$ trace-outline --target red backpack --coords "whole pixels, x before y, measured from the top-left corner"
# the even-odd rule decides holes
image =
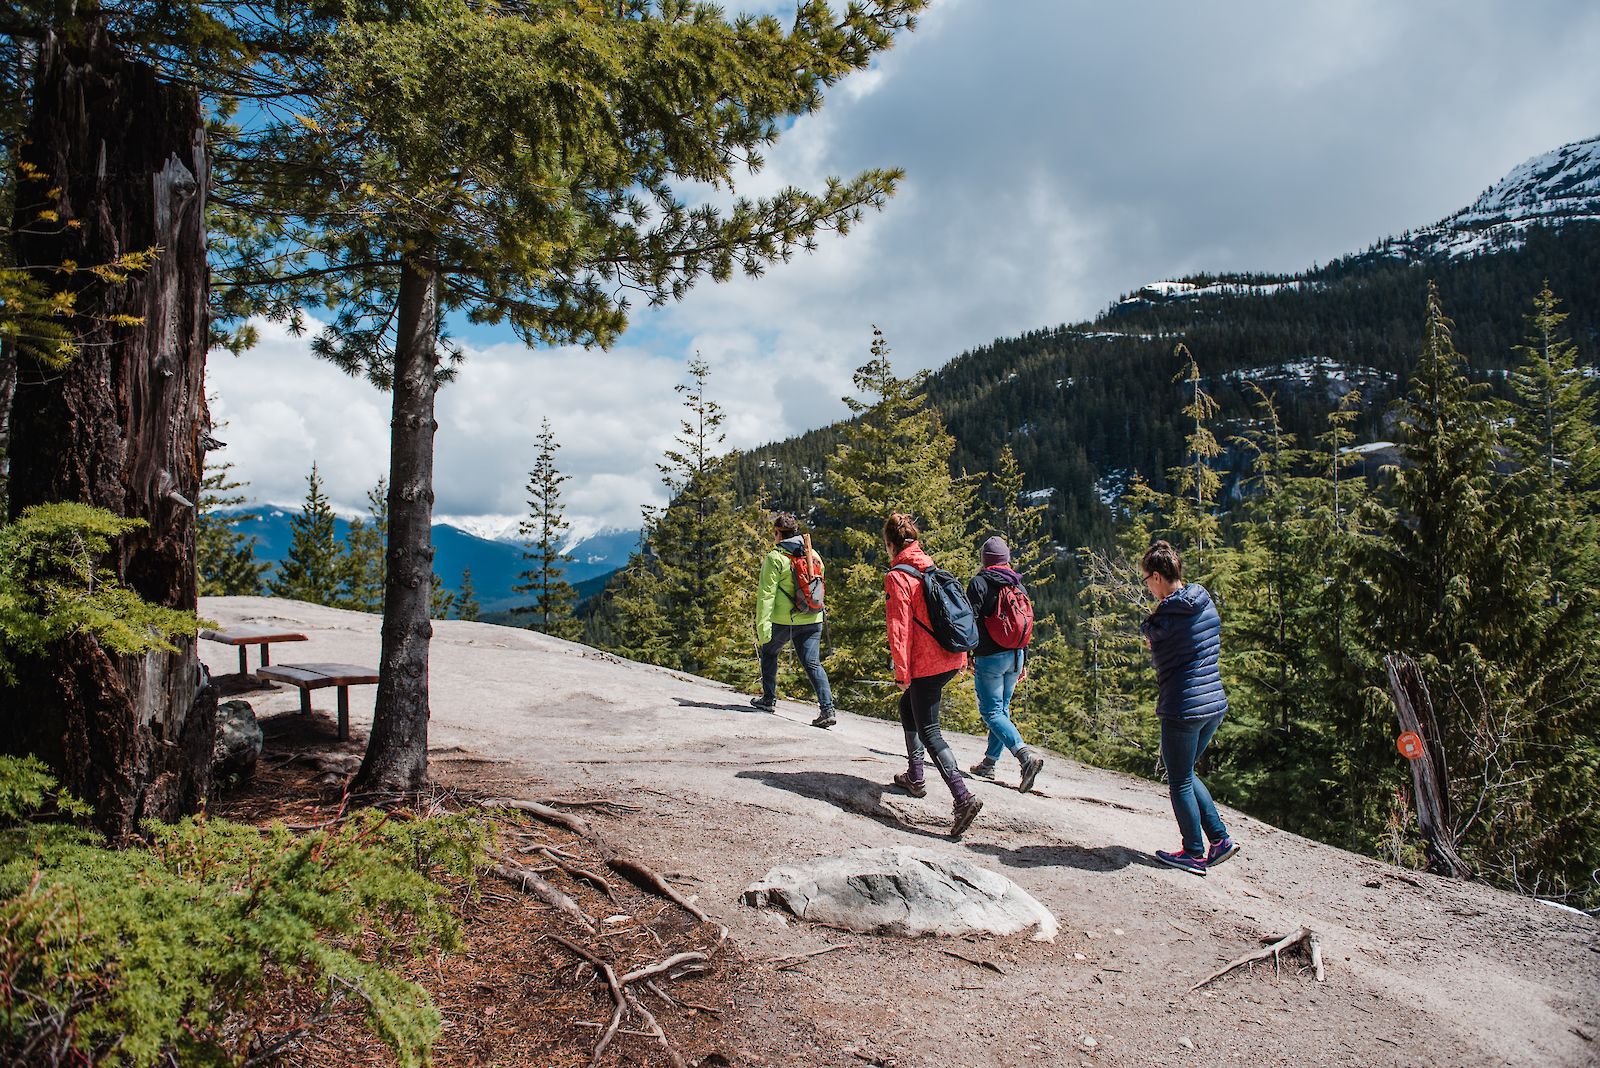
[[[1023,649],[1030,643],[1034,621],[1034,610],[1030,599],[1020,583],[1001,586],[997,594],[995,611],[984,619],[985,629],[995,643],[1005,649]]]
[[[822,612],[824,608],[824,590],[823,567],[821,559],[812,549],[809,534],[804,536],[804,552],[798,556],[790,556],[791,571],[796,593],[791,598],[795,611],[806,613]]]

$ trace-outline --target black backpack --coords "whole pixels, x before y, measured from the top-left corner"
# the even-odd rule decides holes
[[[931,626],[923,625],[920,620],[915,621],[926,630],[942,648],[953,653],[970,652],[978,646],[980,640],[977,622],[960,581],[951,573],[935,566],[923,571],[905,563],[892,568],[917,577],[920,581]]]

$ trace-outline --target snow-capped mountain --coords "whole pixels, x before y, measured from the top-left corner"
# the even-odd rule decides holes
[[[1482,193],[1472,204],[1432,225],[1386,239],[1352,259],[1374,256],[1410,261],[1447,257],[1454,258],[1520,247],[1530,226],[1558,227],[1573,221],[1600,222],[1600,139],[1599,135],[1540,154],[1522,163]],[[1157,280],[1121,297],[1114,307],[1125,309],[1205,298],[1267,296],[1287,290],[1318,287],[1314,278],[1269,275],[1246,278],[1200,277],[1192,280]]]
[[[1600,136],[1565,145],[1527,160],[1482,193],[1471,205],[1439,222],[1388,243],[1385,251],[1401,251],[1418,256],[1464,256],[1499,248],[1516,247],[1527,229],[1533,226],[1558,226],[1574,220],[1600,221]]]
[[[486,612],[500,611],[525,602],[526,596],[515,594],[511,589],[527,566],[516,531],[517,517],[488,516],[440,516],[433,526],[434,566],[446,590],[458,591],[464,570],[470,569],[477,597]],[[625,565],[638,543],[639,530],[592,527],[570,538],[564,550],[572,559],[565,572],[569,581],[575,584],[596,580]],[[299,506],[269,504],[251,508],[221,510],[226,514],[252,513],[256,520],[240,524],[239,532],[255,540],[255,558],[277,564],[286,555],[292,536],[290,520],[301,511]],[[336,536],[342,540],[347,536],[350,520],[367,516],[340,511],[335,522]]]

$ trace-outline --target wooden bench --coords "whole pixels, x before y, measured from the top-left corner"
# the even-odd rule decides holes
[[[375,684],[379,682],[378,669],[354,665],[335,663],[265,665],[257,671],[258,677],[285,683],[300,689],[300,713],[309,716],[312,710],[310,694],[312,690],[333,686],[338,688],[337,722],[338,740],[347,740],[349,736],[349,708],[348,687],[354,685]]]
[[[259,646],[261,666],[265,667],[270,664],[269,643],[308,640],[305,634],[274,627],[241,624],[217,630],[203,629],[198,632],[200,638],[238,647],[239,673],[243,676],[249,676],[247,647],[253,644]]]

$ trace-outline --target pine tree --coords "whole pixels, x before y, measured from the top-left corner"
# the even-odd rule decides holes
[[[382,612],[386,563],[388,491],[387,478],[380,478],[377,484],[367,492],[368,518],[352,520],[346,533],[339,603],[341,607],[364,612]]]
[[[456,595],[445,588],[437,572],[431,573],[430,582],[430,614],[433,619],[447,619],[456,605]]]
[[[759,503],[764,494],[758,494],[756,499],[736,508],[734,519],[734,532],[722,577],[720,600],[712,611],[704,671],[707,676],[742,689],[754,690],[759,684],[759,663],[755,653],[755,602],[761,564],[772,545],[771,513]],[[779,691],[801,697],[799,689],[790,689],[800,677],[797,658],[785,657],[780,660]],[[809,695],[807,682],[800,687]]]
[[[272,566],[268,562],[256,560],[254,554],[256,540],[253,536],[247,537],[237,528],[245,524],[258,521],[259,517],[250,511],[224,515],[221,510],[244,504],[246,497],[235,492],[248,484],[230,479],[231,462],[218,466],[208,466],[206,476],[202,482],[196,533],[196,557],[198,577],[198,591],[201,596],[257,596],[263,592],[263,574]]]
[[[1547,282],[1534,302],[1528,341],[1516,349],[1519,359],[1510,376],[1515,401],[1509,438],[1520,468],[1517,477],[1522,493],[1535,504],[1521,533],[1539,579],[1545,631],[1535,654],[1542,684],[1524,696],[1532,711],[1530,730],[1532,752],[1528,812],[1532,825],[1515,859],[1523,867],[1517,881],[1519,888],[1546,895],[1573,896],[1580,904],[1600,905],[1600,889],[1592,874],[1600,868],[1600,772],[1600,524],[1600,440],[1596,439],[1597,401],[1593,387],[1578,364],[1576,348],[1562,332],[1565,317]]]
[[[513,592],[534,594],[534,603],[521,611],[534,615],[531,627],[558,637],[576,640],[582,627],[572,614],[577,594],[563,576],[571,558],[560,549],[570,528],[561,498],[561,486],[570,478],[556,468],[556,453],[559,448],[548,419],[543,419],[538,439],[539,449],[527,483],[528,514],[519,525],[519,534],[526,544],[522,556],[531,565],[521,573],[521,582],[512,586]]]
[[[843,398],[855,417],[845,428],[843,439],[826,470],[828,493],[822,512],[842,543],[843,557],[830,564],[828,590],[830,605],[827,668],[836,699],[855,710],[890,716],[896,695],[886,670],[889,663],[883,615],[883,577],[890,564],[882,539],[883,520],[892,512],[908,513],[918,521],[923,548],[944,568],[958,575],[972,575],[978,558],[969,528],[975,511],[972,482],[951,471],[955,442],[924,394],[925,372],[906,379],[895,377],[885,336],[874,326],[869,361],[857,368],[852,381],[862,397]],[[949,687],[949,715],[959,725],[975,720],[975,705],[967,688]]]
[[[1187,464],[1170,472],[1174,493],[1169,514],[1169,521],[1184,558],[1186,576],[1201,580],[1209,563],[1207,552],[1219,542],[1220,524],[1213,510],[1221,484],[1220,477],[1211,464],[1223,451],[1208,423],[1220,413],[1220,407],[1212,395],[1201,387],[1202,378],[1197,361],[1186,345],[1179,343],[1173,353],[1183,364],[1174,381],[1184,382],[1189,396],[1181,412],[1194,424],[1185,441]]]
[[[664,509],[645,508],[644,548],[636,555],[613,608],[627,618],[619,624],[629,656],[702,674],[719,654],[720,614],[728,604],[729,564],[750,551],[747,526],[736,505],[732,487],[732,457],[720,452],[725,436],[721,428],[725,418],[724,410],[705,392],[710,366],[697,357],[688,364],[689,382],[676,385],[686,413],[673,444],[658,467],[670,499]]]
[[[308,490],[300,514],[291,519],[291,542],[286,555],[269,581],[268,588],[272,596],[326,605],[337,605],[344,569],[341,546],[336,534],[335,514],[323,490],[317,466],[314,462],[308,478]]]
[[[1526,771],[1514,770],[1528,758],[1528,730],[1548,678],[1534,655],[1548,622],[1521,535],[1529,518],[1511,480],[1497,473],[1501,408],[1484,385],[1469,383],[1436,289],[1430,285],[1424,348],[1398,412],[1403,430],[1402,463],[1392,474],[1392,506],[1368,505],[1367,527],[1372,531],[1357,562],[1367,581],[1356,586],[1366,634],[1370,634],[1368,679],[1383,679],[1378,656],[1395,651],[1415,657],[1432,693],[1449,775],[1448,790],[1459,806],[1452,832],[1464,857],[1494,874],[1525,833]],[[1351,791],[1368,795],[1367,821],[1375,834],[1378,806],[1399,781],[1403,770],[1386,753],[1394,731],[1392,709],[1379,691],[1370,702],[1375,722],[1346,756],[1368,773]]]
[[[1006,540],[1012,554],[1012,568],[1022,576],[1030,591],[1040,590],[1054,579],[1056,571],[1056,555],[1047,526],[1048,508],[1044,503],[1029,503],[1025,489],[1025,476],[1009,443],[1002,447],[995,470],[989,475],[983,498],[983,522],[978,533],[983,536],[998,535]]]
[[[480,615],[481,607],[476,598],[471,576],[470,568],[464,568],[462,574],[461,585],[456,595],[455,608],[458,619],[468,621],[477,621]]]
[[[1234,546],[1218,550],[1225,562],[1215,591],[1230,607],[1223,620],[1223,669],[1227,679],[1230,711],[1214,762],[1213,788],[1278,826],[1301,831],[1333,802],[1324,712],[1329,681],[1315,657],[1306,655],[1314,633],[1325,624],[1323,594],[1331,583],[1325,544],[1318,537],[1317,510],[1329,486],[1316,477],[1299,474],[1311,460],[1285,429],[1273,398],[1252,382],[1257,416],[1236,443],[1250,456],[1246,499],[1235,515]]]
[[[436,392],[461,354],[443,343],[441,321],[454,308],[478,321],[508,323],[525,341],[611,344],[626,326],[631,294],[642,293],[653,303],[681,297],[699,279],[758,273],[829,231],[843,231],[893,193],[899,172],[871,171],[811,194],[790,186],[766,198],[738,198],[729,209],[683,204],[683,185],[735,187],[738,169],[762,167],[761,151],[798,115],[821,107],[826,86],[867,65],[912,23],[925,0],[850,5],[837,15],[824,3],[803,3],[788,30],[773,16],[727,18],[713,6],[626,0],[618,4],[503,5],[441,0],[368,21],[342,21],[326,66],[328,93],[305,101],[290,158],[309,162],[281,196],[299,195],[294,205],[278,205],[279,246],[316,249],[315,262],[294,269],[318,272],[340,314],[314,345],[319,353],[393,391],[391,555],[373,730],[356,784],[361,789],[415,790],[426,777],[428,604],[421,599],[430,536]]]

